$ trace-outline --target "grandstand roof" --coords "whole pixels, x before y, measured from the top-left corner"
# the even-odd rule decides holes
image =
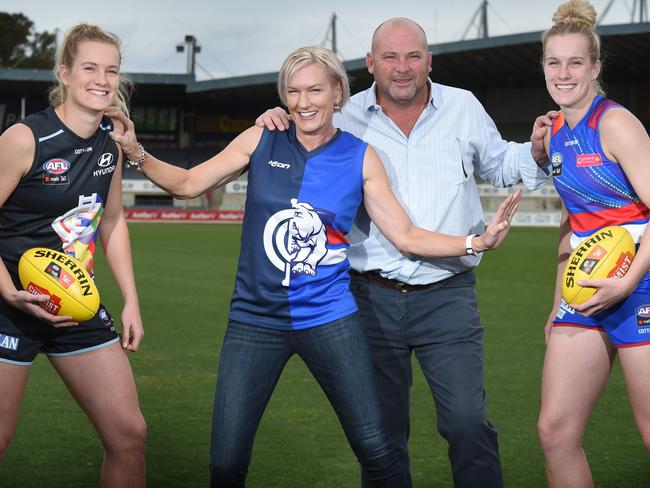
[[[544,82],[541,67],[541,31],[429,45],[434,56],[431,78],[437,82],[478,91],[489,88],[527,87],[538,88]],[[650,80],[650,23],[642,23],[601,26],[598,30],[601,36],[604,56],[604,79],[608,82],[639,80]],[[189,82],[186,90],[203,102],[213,101],[223,107],[244,103],[248,105],[263,100],[267,103],[275,94],[277,72],[230,78]],[[344,62],[350,76],[353,92],[367,88],[373,81],[366,68],[365,59],[361,58]]]
[[[541,32],[526,33],[430,45],[429,49],[434,53],[432,79],[437,82],[479,91],[491,88],[527,87],[540,88],[543,78],[540,66],[541,50]],[[181,96],[186,92],[194,102],[203,107],[215,104],[222,108],[267,105],[277,98],[275,91],[277,72],[210,80],[196,81],[191,75],[179,74],[131,73],[129,75],[136,83],[147,87],[136,92],[135,97],[139,102],[170,97],[170,86]],[[605,59],[604,79],[608,82],[650,80],[650,22],[629,24],[609,25],[599,27]],[[44,92],[44,87],[51,82],[51,74],[49,70],[0,69],[0,86],[4,95],[13,95]],[[344,63],[350,75],[353,93],[369,86],[372,80],[365,67],[365,58],[348,60]]]
[[[51,70],[41,69],[22,69],[0,68],[0,94],[4,96],[22,96],[32,94],[44,94],[52,83],[53,77]],[[137,92],[138,100],[157,99],[162,95],[170,96],[170,87],[174,87],[174,92],[183,97],[188,83],[194,82],[193,76],[186,74],[129,73],[128,77],[137,85],[147,85],[146,91]]]

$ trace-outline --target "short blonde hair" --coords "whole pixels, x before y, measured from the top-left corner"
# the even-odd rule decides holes
[[[49,97],[50,104],[54,107],[63,104],[67,96],[66,88],[60,77],[60,66],[72,67],[76,56],[79,44],[85,41],[93,41],[105,43],[112,45],[117,49],[121,65],[122,58],[121,43],[118,37],[96,25],[83,23],[75,26],[67,31],[61,44],[57,50],[55,58],[55,63],[52,70],[56,83],[50,90]],[[128,103],[132,88],[132,82],[120,72],[120,81],[118,93],[110,106],[122,112],[125,116],[129,117]]]
[[[340,84],[342,94],[341,99],[337,106],[339,111],[349,99],[350,93],[349,80],[345,69],[342,63],[335,53],[329,49],[317,46],[308,46],[300,48],[289,54],[283,63],[278,76],[277,89],[281,101],[286,107],[287,103],[288,87],[291,77],[298,71],[308,65],[315,63],[322,65],[327,69],[333,84]]]
[[[543,60],[546,60],[546,45],[549,38],[556,35],[577,34],[583,35],[587,39],[590,61],[594,64],[601,60],[601,39],[595,31],[597,14],[593,6],[587,0],[569,0],[558,7],[553,16],[552,21],[555,24],[542,35],[543,50]],[[603,95],[605,94],[599,77],[595,82],[595,88],[597,93]]]

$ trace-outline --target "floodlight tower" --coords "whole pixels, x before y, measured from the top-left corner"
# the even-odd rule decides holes
[[[336,25],[336,21],[337,17],[336,13],[333,13],[331,19],[331,28],[330,26],[332,36],[331,43],[331,48],[334,53],[337,53],[337,46]]]
[[[635,17],[638,10],[638,23],[648,22],[648,11],[647,0],[633,0],[631,11],[631,16],[630,23],[635,23]],[[606,6],[601,14],[597,23],[601,24],[612,6],[615,2],[615,0],[610,0]]]
[[[196,38],[192,35],[186,35],[185,38],[184,44],[177,44],[176,49],[177,53],[181,53],[186,52],[186,72],[193,76],[195,75],[196,55],[201,52],[201,47],[198,43]]]
[[[489,38],[488,27],[488,0],[483,0],[476,11],[474,13],[461,38],[463,41],[471,29],[475,26],[477,33],[477,38]]]

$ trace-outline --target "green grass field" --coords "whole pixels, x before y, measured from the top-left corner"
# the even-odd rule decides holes
[[[130,356],[137,381],[142,408],[150,429],[147,452],[149,487],[207,487],[211,411],[219,349],[223,335],[238,253],[240,225],[162,224],[136,224],[130,226],[146,336],[140,351]],[[543,326],[551,303],[556,235],[553,229],[514,229],[502,248],[486,256],[479,270],[479,294],[482,319],[486,329],[486,376],[490,418],[499,430],[506,487],[545,487],[543,461],[537,444],[535,428],[539,402],[539,386],[544,349]],[[255,488],[288,487],[358,487],[357,464],[328,401],[303,364],[295,357],[287,366],[264,417],[256,439],[248,486]],[[33,366],[15,437],[0,471],[0,487],[7,488],[98,486],[101,448],[91,427],[43,356]],[[618,365],[588,427],[585,446],[598,487],[647,487],[650,483],[650,461],[634,425]],[[435,409],[421,373],[416,374],[412,395],[411,457],[415,488],[452,486],[445,445],[435,430]],[[96,266],[102,298],[114,315],[119,316],[121,300],[101,257]]]

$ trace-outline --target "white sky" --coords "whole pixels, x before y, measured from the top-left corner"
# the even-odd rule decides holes
[[[184,73],[186,66],[185,54],[176,53],[176,45],[182,43],[186,34],[194,34],[201,46],[196,72],[199,79],[226,77],[277,71],[286,55],[297,47],[321,43],[325,40],[331,15],[335,12],[338,18],[337,37],[339,55],[345,60],[365,57],[374,28],[383,21],[394,16],[405,16],[417,21],[425,29],[430,44],[460,40],[481,2],[477,0],[330,0],[318,2],[307,0],[170,0],[0,0],[0,11],[13,13],[21,12],[33,21],[37,31],[60,29],[59,40],[66,29],[79,22],[96,23],[120,36],[124,45],[123,71],[131,72]],[[490,36],[542,30],[549,26],[554,11],[562,0],[490,0],[488,11]],[[606,17],[605,24],[630,22],[633,0],[616,0]],[[610,0],[591,0],[599,14]],[[466,37],[476,37],[476,27]]]

